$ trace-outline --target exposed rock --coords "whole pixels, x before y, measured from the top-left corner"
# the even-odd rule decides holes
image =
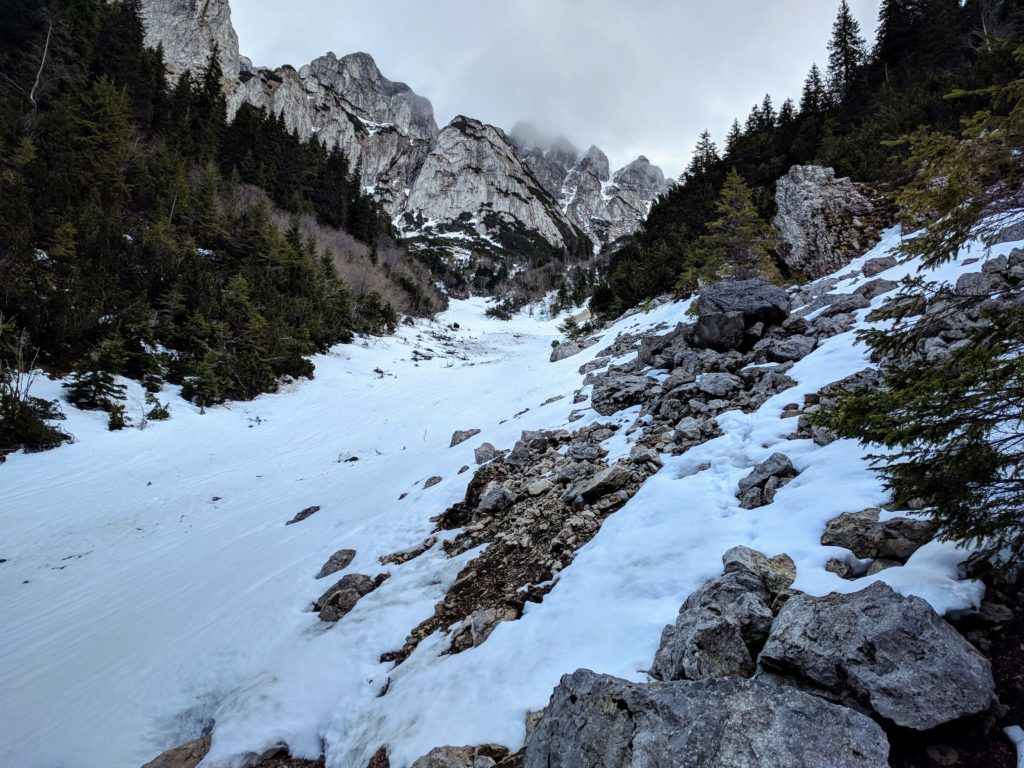
[[[457,747],[447,746],[435,748],[412,764],[412,768],[490,768],[508,755],[508,749],[498,745],[485,745],[472,747]]]
[[[884,583],[876,582],[862,591],[848,595],[832,594],[819,599],[804,595],[793,596],[780,611],[759,660],[759,668],[792,677],[813,692],[914,730],[926,730],[987,709],[993,701],[994,685],[989,662],[920,598],[900,596]]]
[[[424,483],[423,487],[426,489],[438,484],[442,482],[443,478],[439,476],[430,476]]]
[[[694,680],[732,676],[750,676],[755,668],[754,656],[768,635],[774,617],[770,607],[771,597],[761,578],[745,570],[735,570],[705,583],[685,601],[674,624],[665,627],[652,668],[652,675],[663,681],[687,679]]]
[[[784,553],[771,557],[745,546],[739,545],[728,550],[722,558],[725,573],[748,572],[760,578],[773,596],[777,596],[790,588],[797,575],[795,563],[790,556]]]
[[[883,558],[904,562],[918,549],[934,537],[937,526],[930,520],[901,517],[879,521],[880,510],[876,508],[854,513],[845,513],[828,522],[821,540],[822,545],[839,546],[848,549],[859,558]]]
[[[778,212],[772,222],[782,241],[778,252],[787,267],[810,278],[822,277],[840,268],[877,241],[877,234],[869,224],[876,208],[859,186],[845,178],[836,179],[833,169],[816,166],[794,166],[776,184],[776,198]]]
[[[554,200],[540,192],[540,184],[518,157],[507,136],[499,129],[464,116],[458,116],[439,133],[409,190],[404,215],[412,220],[430,220],[435,222],[462,223],[480,235],[498,236],[521,227],[536,233],[553,246],[575,254],[583,241],[583,235],[570,223]]]
[[[332,554],[322,567],[316,577],[316,579],[320,579],[339,571],[349,566],[355,557],[356,551],[352,549],[341,549]]]
[[[205,68],[214,46],[218,47],[218,59],[227,82],[233,82],[240,70],[240,62],[238,38],[232,25],[229,0],[142,0],[142,18],[146,29],[145,44],[154,48],[161,44],[170,76],[175,78],[187,71],[197,75]]]
[[[888,745],[882,728],[863,715],[795,690],[756,680],[728,679],[641,685],[582,669],[563,677],[526,750],[525,768],[608,768],[668,766],[683,768],[878,768],[887,767]]]
[[[807,336],[797,334],[783,339],[763,339],[754,345],[755,360],[759,362],[786,362],[799,360],[812,352],[817,345],[817,340]]]
[[[633,475],[627,465],[620,463],[616,463],[598,473],[590,478],[570,487],[562,496],[563,500],[570,502],[577,497],[581,497],[585,501],[591,501],[606,496],[623,487],[631,481]]]
[[[496,450],[492,443],[485,442],[474,450],[474,459],[477,464],[482,464],[493,459],[496,454]]]
[[[315,505],[306,508],[297,513],[292,519],[286,522],[286,526],[300,522],[310,517],[321,509],[320,505]]]
[[[856,292],[865,297],[866,299],[871,300],[880,295],[896,290],[900,285],[894,281],[879,278],[870,281],[859,287]]]
[[[496,608],[487,608],[476,611],[463,621],[459,628],[454,631],[452,636],[451,651],[457,653],[472,647],[476,647],[482,644],[491,634],[497,625],[502,622],[516,620],[519,615],[517,609],[506,607],[498,607]]]
[[[899,263],[895,257],[891,256],[882,256],[869,259],[863,264],[862,273],[867,277],[872,277],[894,267]]]
[[[750,474],[740,480],[738,496],[741,500],[741,508],[750,509],[770,503],[777,489],[796,476],[797,472],[788,457],[784,454],[776,452],[755,467]]]
[[[574,341],[568,341],[559,344],[553,347],[549,360],[551,362],[558,362],[573,356],[584,350],[586,347],[578,342]]]
[[[145,764],[142,768],[196,768],[209,751],[211,743],[211,737],[207,735],[166,751],[151,761]]]
[[[387,578],[387,574],[382,574],[374,579],[362,574],[347,574],[338,582],[327,590],[314,602],[314,607],[319,613],[320,619],[327,622],[336,622],[352,610],[360,599],[374,590]]]
[[[395,564],[400,565],[418,557],[433,547],[437,542],[437,537],[431,535],[418,545],[401,551],[391,553],[380,558],[381,565]]]
[[[698,320],[694,333],[695,343],[701,346],[719,350],[737,349],[744,345],[746,332],[758,323],[763,323],[765,327],[781,323],[789,315],[790,301],[785,290],[761,278],[753,278],[748,280],[725,281],[709,286],[702,290],[696,304]]]
[[[737,376],[727,373],[716,372],[702,375],[698,380],[698,390],[713,397],[725,397],[739,389],[743,386],[743,381]]]
[[[610,415],[624,409],[642,403],[646,392],[655,386],[655,381],[648,376],[631,374],[610,374],[599,379],[594,385],[591,396],[591,400],[594,410],[603,415]]]
[[[453,433],[449,447],[453,447],[473,437],[482,431],[479,429],[471,429],[467,430],[458,430]]]

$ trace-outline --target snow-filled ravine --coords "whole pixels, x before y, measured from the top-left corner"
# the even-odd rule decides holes
[[[381,567],[379,557],[414,546],[433,532],[431,518],[462,497],[472,472],[458,473],[483,441],[509,449],[524,429],[575,427],[600,418],[594,413],[569,426],[573,392],[582,383],[578,369],[618,334],[685,320],[688,302],[671,303],[623,318],[603,334],[602,342],[559,363],[547,362],[558,322],[522,314],[509,322],[487,319],[483,300],[459,302],[434,322],[421,321],[390,338],[361,340],[316,359],[316,377],[254,401],[213,408],[204,414],[169,391],[172,420],[111,434],[103,415],[65,409],[75,443],[43,454],[13,455],[0,468],[0,620],[0,765],[22,768],[135,768],[215,722],[212,750],[203,766],[238,765],[245,755],[285,742],[296,757],[316,757],[326,748],[328,767],[361,768],[382,743],[400,768],[437,745],[499,742],[516,750],[525,736],[525,712],[543,707],[560,676],[582,666],[636,680],[644,680],[664,625],[673,619],[686,595],[721,569],[721,553],[737,543],[792,556],[799,568],[795,587],[814,594],[858,590],[876,579],[928,600],[940,612],[968,608],[981,600],[981,585],[955,579],[963,553],[946,544],[927,544],[903,566],[848,582],[823,569],[840,550],[818,544],[826,520],[887,501],[857,444],[786,440],[794,422],[778,418],[784,405],[863,368],[868,359],[851,332],[829,339],[788,373],[799,385],[772,398],[754,413],[721,415],[722,436],[671,458],[580,552],[541,604],[529,604],[521,620],[500,624],[485,644],[456,655],[440,655],[448,643],[433,635],[397,668],[379,662],[380,653],[400,648],[410,630],[427,617],[473,552],[449,561],[439,547],[402,565]],[[347,573],[392,574],[337,624],[320,623],[309,604],[342,574],[318,582],[314,576],[329,555],[342,547],[358,551]],[[802,473],[766,507],[742,511],[734,494],[740,477],[777,449],[789,455]],[[877,248],[838,273],[847,276],[834,290],[847,293],[864,281],[858,265],[889,250],[898,236],[891,231]],[[979,268],[980,247],[933,273],[944,280]],[[608,444],[612,460],[630,449],[622,429]],[[448,448],[454,429],[482,429],[468,442]],[[59,398],[60,383],[42,379],[33,394]],[[322,509],[298,525],[284,524],[311,504]],[[904,264],[878,276],[894,280],[916,270]],[[138,418],[142,403],[136,397],[128,415]],[[423,482],[435,474],[444,480],[428,489]],[[636,408],[611,420],[635,419]]]

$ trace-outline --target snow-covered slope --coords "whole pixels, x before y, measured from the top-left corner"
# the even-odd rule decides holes
[[[663,626],[673,619],[683,598],[721,567],[720,553],[737,543],[793,556],[799,570],[795,587],[813,594],[858,590],[876,579],[928,600],[940,612],[969,607],[980,600],[980,585],[955,579],[961,554],[946,544],[928,543],[903,566],[849,582],[823,569],[836,550],[818,543],[824,522],[838,514],[880,504],[887,498],[855,443],[785,440],[793,424],[778,417],[784,405],[863,368],[868,361],[850,332],[828,340],[788,372],[799,385],[772,398],[754,413],[728,412],[719,418],[724,434],[673,458],[587,543],[541,604],[529,604],[522,619],[500,624],[484,644],[455,655],[442,655],[448,644],[431,636],[393,671],[379,654],[401,647],[409,631],[431,613],[472,553],[448,560],[439,547],[400,566],[380,566],[378,557],[420,543],[435,528],[430,519],[463,496],[472,472],[458,473],[483,441],[510,448],[522,430],[566,426],[572,397],[541,405],[580,386],[578,369],[621,332],[635,332],[684,319],[688,303],[670,303],[619,320],[592,348],[555,364],[547,361],[557,322],[520,314],[510,324],[484,318],[482,300],[454,303],[440,320],[403,328],[394,338],[367,340],[316,359],[317,378],[248,403],[199,412],[174,397],[171,421],[119,433],[107,433],[103,417],[71,409],[66,427],[79,441],[49,453],[11,456],[0,469],[0,722],[0,764],[31,768],[133,768],[216,722],[208,766],[233,765],[245,754],[285,741],[296,756],[316,757],[326,747],[328,767],[361,768],[382,743],[398,768],[438,745],[498,742],[517,749],[525,735],[524,713],[544,706],[558,677],[581,666],[639,681],[650,664]],[[346,546],[358,551],[349,572],[392,575],[337,624],[324,624],[307,608],[332,581],[313,578],[329,554]],[[766,507],[742,511],[734,494],[739,478],[783,444],[801,473]],[[866,280],[855,271],[865,259],[883,254],[898,238],[891,231],[875,250],[845,269],[835,291],[848,292]],[[980,267],[967,253],[932,276],[948,279]],[[454,429],[482,429],[472,440],[448,448]],[[629,448],[622,429],[606,445],[614,457]],[[300,524],[284,524],[311,504],[322,508]],[[36,395],[58,397],[59,383],[43,382]],[[905,264],[879,275],[893,280],[914,270]],[[591,411],[571,428],[604,418]],[[610,418],[631,423],[635,408]],[[433,474],[444,480],[424,489]]]

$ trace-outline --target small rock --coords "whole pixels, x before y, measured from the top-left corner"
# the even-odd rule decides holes
[[[599,472],[591,478],[583,481],[570,487],[562,496],[563,501],[570,503],[578,496],[582,497],[585,502],[590,502],[610,494],[623,487],[631,481],[632,475],[628,467],[621,463],[617,463]]]
[[[496,453],[495,447],[490,442],[485,442],[474,450],[474,459],[477,464],[482,464],[493,459]]]
[[[893,267],[897,266],[898,262],[893,256],[883,256],[870,259],[866,261],[862,269],[864,276],[868,277],[872,277]]]
[[[473,437],[482,431],[479,429],[471,429],[467,430],[458,430],[453,433],[449,447],[453,447]]]
[[[322,567],[316,577],[316,579],[320,579],[348,567],[356,556],[356,551],[352,549],[341,549],[332,554]]]
[[[379,575],[376,580],[362,574],[348,574],[322,594],[314,604],[315,609],[319,612],[320,619],[327,622],[336,622],[352,610],[360,599],[376,589],[383,579]]]
[[[776,452],[763,462],[754,467],[751,473],[739,481],[739,490],[742,495],[752,488],[764,485],[771,477],[790,478],[796,476],[797,472],[789,458],[784,454]]]
[[[443,478],[439,476],[432,476],[424,482],[424,489],[432,487],[442,482]]]
[[[527,491],[530,496],[539,496],[545,494],[555,486],[550,479],[541,479],[532,483],[527,487]]]
[[[320,510],[321,506],[315,505],[316,506],[311,506],[304,509],[298,513],[290,520],[286,522],[286,526],[300,522],[308,518]]]
[[[207,735],[166,751],[153,760],[145,764],[142,768],[196,768],[210,750],[211,742],[211,736]]]

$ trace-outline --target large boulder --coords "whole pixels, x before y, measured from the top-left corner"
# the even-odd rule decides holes
[[[788,317],[790,309],[790,301],[786,291],[762,278],[752,278],[745,280],[734,280],[717,283],[703,289],[696,303],[698,320],[694,333],[694,342],[698,346],[721,350],[737,349],[757,341],[757,338],[748,339],[748,331],[760,323],[764,327],[780,323]]]
[[[888,585],[878,582],[854,594],[832,594],[819,598],[803,595],[794,596],[782,607],[759,659],[760,670],[785,676],[814,693],[910,729],[923,731],[985,710],[993,703],[994,683],[989,662],[921,598],[897,595]]]
[[[793,166],[787,175],[778,180],[776,187],[777,214],[772,222],[780,237],[779,256],[789,269],[810,278],[818,278],[840,269],[878,240],[871,223],[876,208],[862,188],[846,178],[836,178],[833,169],[816,166]]]
[[[654,768],[658,766],[689,768],[884,768],[887,764],[888,743],[881,727],[863,715],[793,689],[762,681],[734,679],[638,684],[583,669],[562,678],[526,749],[525,768]]]
[[[591,399],[594,410],[602,415],[607,416],[629,407],[642,403],[648,390],[657,385],[653,378],[642,375],[613,372],[598,379],[593,388]]]
[[[384,573],[374,579],[362,574],[347,574],[339,581],[323,593],[314,604],[315,610],[319,612],[320,619],[327,622],[336,622],[352,610],[360,599],[374,590],[388,577]]]
[[[839,546],[848,549],[859,558],[885,558],[893,560],[906,561],[914,552],[933,538],[936,531],[935,523],[929,520],[900,517],[879,521],[880,509],[873,508],[855,513],[845,513],[828,522],[820,541],[824,545]]]
[[[773,619],[771,596],[761,578],[748,571],[735,570],[707,582],[685,601],[674,624],[665,627],[652,669],[653,676],[664,681],[750,676],[754,671],[756,653],[767,638]]]

